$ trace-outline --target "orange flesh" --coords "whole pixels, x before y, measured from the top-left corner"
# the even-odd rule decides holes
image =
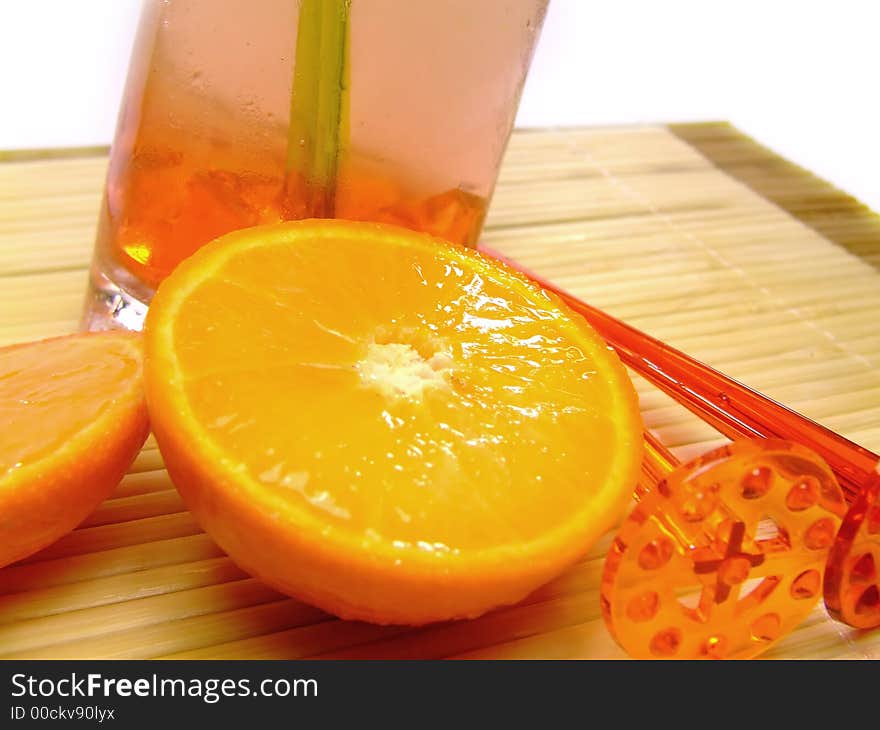
[[[42,343],[38,351],[33,347],[17,346],[0,349],[0,431],[3,435],[0,445],[0,480],[20,468],[57,451],[74,436],[95,422],[118,399],[130,391],[132,379],[140,377],[140,360],[132,354],[132,343],[130,335],[109,340],[105,337],[60,338]]]
[[[558,525],[583,504],[592,486],[604,484],[612,464],[598,456],[615,452],[614,395],[597,373],[590,353],[599,343],[586,341],[565,322],[564,316],[511,292],[491,274],[468,271],[426,251],[403,251],[391,246],[370,252],[369,270],[349,268],[364,243],[342,237],[325,246],[281,246],[233,259],[193,293],[186,321],[177,324],[174,341],[191,409],[218,447],[281,499],[316,512],[316,517],[340,523],[353,532],[378,531],[384,539],[449,548],[476,548],[531,539]],[[381,369],[381,360],[397,354],[397,380],[413,370],[410,391]],[[553,475],[553,500],[545,500],[544,475]]]

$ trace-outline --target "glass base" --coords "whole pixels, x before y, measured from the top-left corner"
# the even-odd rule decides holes
[[[133,295],[102,273],[93,268],[90,275],[89,284],[79,329],[91,331],[121,329],[139,331],[143,328],[144,321],[148,308],[148,302]]]

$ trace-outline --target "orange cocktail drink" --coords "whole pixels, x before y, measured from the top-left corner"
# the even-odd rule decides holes
[[[236,229],[285,220],[328,217],[395,223],[470,246],[477,241],[512,124],[522,86],[548,0],[473,3],[469,0],[238,0],[220,5],[210,0],[148,0],[142,17],[110,163],[83,326],[138,328],[156,287],[178,263],[213,238]]]

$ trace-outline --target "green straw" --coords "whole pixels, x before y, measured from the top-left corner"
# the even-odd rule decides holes
[[[330,217],[334,216],[336,179],[340,155],[348,136],[349,23],[351,0],[301,0],[296,44],[287,156],[287,180],[296,179],[306,183],[308,200],[304,201],[309,215],[316,217]]]

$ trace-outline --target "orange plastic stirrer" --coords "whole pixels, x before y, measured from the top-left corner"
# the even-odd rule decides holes
[[[823,563],[845,511],[844,495],[829,467],[816,454],[797,444],[774,439],[742,440],[714,450],[682,466],[658,441],[646,433],[645,471],[651,477],[663,476],[653,489],[642,486],[635,495],[639,502],[619,530],[606,559],[601,588],[601,605],[607,626],[618,643],[634,658],[750,658],[762,652],[800,623],[813,608],[821,593]]]
[[[731,439],[747,437],[791,439],[813,450],[828,462],[841,485],[851,506],[828,557],[823,588],[826,606],[833,618],[861,629],[880,627],[880,456],[691,357],[588,304],[537,276],[513,261],[490,249],[482,248],[483,253],[503,261],[530,277],[538,284],[561,297],[569,306],[587,319],[616,351],[623,362]]]

